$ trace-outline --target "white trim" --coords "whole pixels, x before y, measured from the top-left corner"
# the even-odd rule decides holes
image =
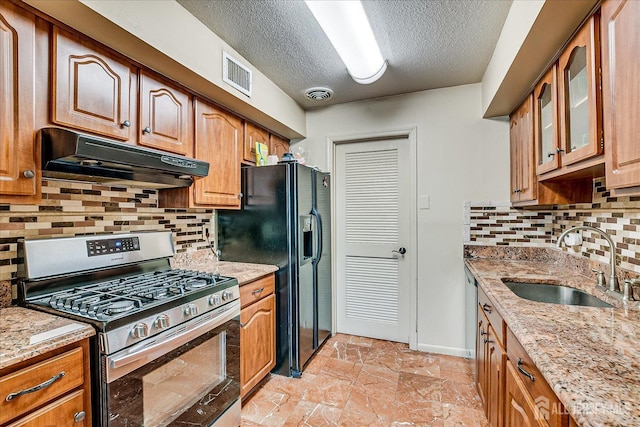
[[[374,139],[407,138],[409,145],[409,155],[413,160],[410,164],[411,169],[410,192],[413,196],[410,201],[411,207],[410,223],[412,228],[411,237],[411,248],[413,248],[411,256],[411,275],[414,285],[410,291],[410,298],[415,303],[411,305],[410,324],[414,325],[409,335],[409,347],[413,350],[418,349],[418,321],[417,317],[418,287],[417,267],[418,251],[417,233],[418,229],[417,208],[417,126],[414,127],[387,131],[345,135],[327,136],[326,140],[327,154],[327,171],[334,175],[334,165],[336,161],[336,145]],[[331,211],[332,254],[336,254],[336,226],[335,222],[336,216],[336,198],[335,179],[331,179]],[[332,265],[332,300],[337,302],[337,274],[335,261]],[[332,333],[334,333],[337,322],[337,304],[333,304],[333,321]]]
[[[461,348],[448,347],[432,345],[422,344],[417,344],[417,351],[427,352],[431,353],[455,356],[472,359],[475,358],[475,350],[472,350]]]

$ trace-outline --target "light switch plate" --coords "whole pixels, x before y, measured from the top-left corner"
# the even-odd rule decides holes
[[[418,204],[420,210],[426,210],[430,209],[430,196],[426,195],[424,196],[419,196]]]

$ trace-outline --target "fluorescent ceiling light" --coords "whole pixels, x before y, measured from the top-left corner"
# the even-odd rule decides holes
[[[388,63],[383,59],[360,0],[349,0],[345,1],[305,0],[307,5],[331,42],[346,66],[350,75],[359,84],[369,84],[375,82],[384,74]]]

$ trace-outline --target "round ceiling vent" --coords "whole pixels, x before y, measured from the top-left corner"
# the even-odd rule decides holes
[[[333,96],[333,92],[331,89],[320,87],[314,87],[316,88],[311,88],[305,91],[305,96],[309,99],[315,101],[324,101],[329,99]]]

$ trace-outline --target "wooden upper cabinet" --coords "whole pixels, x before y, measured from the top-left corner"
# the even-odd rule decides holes
[[[533,123],[533,96],[529,95],[521,105],[510,115],[510,138],[511,160],[511,201],[515,203],[535,200],[537,196],[537,183],[536,174],[534,166],[534,155],[533,144],[534,140]]]
[[[190,95],[160,81],[141,71],[140,76],[140,129],[139,144],[145,146],[182,155],[192,156],[193,152],[192,122],[191,115],[192,108]]]
[[[192,187],[161,190],[159,194],[159,207],[197,208],[202,207],[214,207],[226,209],[239,209],[241,204],[240,147],[243,135],[243,121],[239,118],[206,102],[196,98],[193,103],[195,111],[195,127],[194,158],[209,162],[210,166],[208,176],[196,179]]]
[[[269,146],[270,139],[268,131],[250,122],[246,122],[245,127],[243,157],[243,161],[254,163],[256,162],[256,142],[260,142]]]
[[[289,152],[290,146],[289,141],[274,134],[270,134],[269,154],[276,154],[278,157],[280,160],[284,154]]]
[[[607,0],[602,3],[601,10],[602,45],[603,114],[606,168],[606,187],[616,189],[640,186],[640,144],[638,140],[640,133],[640,81],[640,54],[640,1]]]
[[[243,123],[241,119],[200,100],[195,100],[195,106],[196,122],[195,157],[209,162],[210,167],[208,176],[197,180],[195,184],[195,204],[200,205],[213,205],[226,208],[239,208],[241,195],[239,147],[243,133]]]
[[[534,90],[534,130],[536,161],[536,170],[538,175],[558,168],[560,164],[560,156],[558,134],[557,93],[557,86],[556,67],[554,64],[545,74],[537,84]]]
[[[561,165],[568,165],[603,154],[602,138],[601,115],[599,80],[598,74],[600,69],[599,15],[597,13],[588,20],[569,43],[558,60],[558,78],[560,130]]]
[[[135,73],[129,65],[85,42],[76,36],[54,26],[52,40],[52,71],[53,75],[52,98],[52,121],[57,124],[91,132],[128,142],[133,136],[135,110],[132,106],[132,102],[135,98]]]
[[[34,115],[35,91],[34,69],[35,65],[35,17],[9,2],[0,2],[0,9],[0,201],[8,201],[35,202],[39,198],[40,186],[40,172],[39,161],[40,157],[35,145],[35,119]]]

